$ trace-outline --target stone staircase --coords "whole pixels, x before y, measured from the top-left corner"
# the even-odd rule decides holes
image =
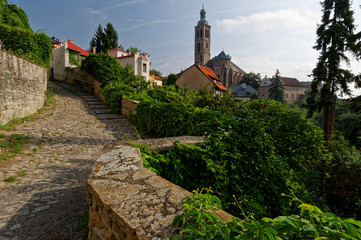
[[[58,81],[51,81],[63,88],[78,96],[84,100],[95,113],[97,117],[101,120],[108,120],[115,119],[124,118],[123,116],[116,114],[111,113],[111,109],[108,107],[100,100],[97,97],[81,88],[64,82]]]

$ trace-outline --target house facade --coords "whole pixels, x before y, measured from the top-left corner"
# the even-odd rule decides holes
[[[123,51],[125,50],[119,48],[115,48],[108,51],[108,55],[115,57],[120,64],[120,65],[125,66],[128,64],[132,66],[134,71],[135,75],[142,76],[148,81],[150,81],[149,68],[149,63],[150,61],[148,56],[146,55],[142,55],[138,52],[133,53],[135,54],[130,54],[129,52]]]
[[[89,52],[85,50],[74,44],[74,40],[70,40],[57,44],[53,44],[52,57],[50,65],[50,69],[49,76],[52,79],[63,81],[67,78],[67,74],[66,68],[74,68],[80,66],[81,62],[84,58],[90,54]]]
[[[203,88],[206,88],[210,90],[214,88],[215,88],[215,94],[223,94],[227,93],[228,89],[223,86],[221,81],[210,68],[205,67],[194,64],[180,75],[176,81],[176,84],[181,87],[188,89],[194,89],[199,90]]]
[[[306,91],[306,87],[300,82],[295,78],[284,77],[280,77],[284,87],[284,99],[287,103],[291,104],[295,104],[300,102],[304,100],[305,99]],[[267,99],[268,97],[268,92],[273,79],[265,77],[262,81],[258,90],[258,93],[259,99]]]
[[[150,85],[153,86],[161,86],[163,85],[163,81],[164,79],[157,76],[153,74],[148,75],[150,76]]]

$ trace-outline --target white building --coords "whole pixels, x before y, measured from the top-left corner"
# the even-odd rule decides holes
[[[135,54],[131,54],[119,48],[115,48],[108,51],[108,54],[113,57],[117,58],[117,61],[121,64],[119,65],[125,66],[129,64],[133,67],[135,75],[142,76],[148,81],[150,80],[149,73],[149,57],[146,55],[142,55],[138,52],[135,52]]]
[[[64,81],[67,76],[66,68],[73,68],[79,66],[82,60],[91,53],[85,50],[74,44],[73,40],[69,40],[58,44],[53,45],[52,57],[50,65],[50,72],[49,74],[51,79],[59,80]]]

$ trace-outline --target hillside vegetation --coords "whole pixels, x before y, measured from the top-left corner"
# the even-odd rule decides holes
[[[45,67],[49,67],[51,58],[52,46],[49,37],[44,33],[34,33],[31,28],[26,14],[20,7],[13,5],[8,4],[6,0],[0,0],[0,40],[2,41],[3,49],[41,65]]]

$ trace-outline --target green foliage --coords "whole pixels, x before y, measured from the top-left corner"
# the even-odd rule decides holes
[[[49,38],[43,33],[41,34],[33,33],[29,25],[27,17],[25,13],[22,9],[15,5],[8,5],[7,2],[1,1],[0,6],[0,38],[3,44],[3,49],[41,65],[45,67],[49,67],[50,63],[51,56],[52,50],[52,46]]]
[[[325,200],[330,209],[341,216],[353,217],[361,220],[361,188],[360,184],[361,180],[361,155],[355,148],[349,145],[341,136],[329,142],[329,151],[331,155],[331,162],[327,166],[327,177],[325,181]]]
[[[215,213],[215,209],[220,208],[221,204],[220,200],[209,193],[202,194],[202,192],[195,191],[193,196],[184,198],[183,211],[185,212],[174,219],[174,225],[183,225],[180,235],[172,236],[172,240],[179,239],[242,239],[247,240],[256,239],[260,240],[289,239],[297,240],[346,239],[361,239],[361,221],[357,221],[353,219],[343,219],[332,213],[328,212],[324,212],[315,206],[302,203],[299,207],[300,211],[299,215],[280,216],[273,219],[269,218],[264,218],[261,220],[254,220],[246,216],[244,220],[238,218],[234,218],[227,222],[221,220]]]
[[[175,85],[176,83],[176,79],[177,81],[178,77],[176,74],[169,74],[168,76],[163,83],[166,85]]]
[[[247,73],[242,76],[241,83],[246,83],[247,85],[251,85],[253,88],[257,90],[259,88],[261,81],[261,77],[260,73],[255,74],[257,73],[249,72],[251,73]]]
[[[323,125],[325,138],[327,142],[331,140],[334,124],[334,113],[337,96],[335,94],[343,94],[350,95],[349,83],[355,82],[355,76],[347,69],[343,69],[342,66],[344,63],[349,64],[348,52],[356,56],[360,56],[361,49],[357,45],[361,38],[361,33],[354,33],[355,29],[353,13],[351,9],[351,4],[349,0],[324,0],[321,4],[323,8],[323,14],[321,24],[318,25],[316,46],[314,48],[321,52],[316,67],[312,73],[313,80],[311,84],[311,89],[310,96],[307,100],[309,117],[316,111],[323,111]]]
[[[90,42],[88,51],[92,53],[92,47],[96,47],[96,53],[107,53],[108,50],[112,49],[117,48],[118,39],[118,35],[113,26],[111,23],[107,23],[106,27],[103,29],[101,25],[99,24],[95,32],[93,37]]]
[[[141,133],[157,137],[187,135],[207,136],[207,141],[199,146],[177,146],[176,150],[170,152],[164,157],[165,161],[150,166],[156,169],[160,175],[189,190],[199,188],[211,186],[226,204],[230,211],[235,210],[227,204],[233,201],[233,194],[237,197],[245,211],[260,216],[270,215],[275,216],[292,210],[287,200],[280,194],[294,192],[306,198],[314,195],[313,187],[317,185],[316,180],[317,174],[312,168],[317,160],[323,157],[322,131],[308,122],[300,113],[287,109],[284,105],[269,100],[267,101],[253,101],[242,105],[238,111],[228,114],[206,108],[199,108],[189,105],[171,103],[141,102],[137,108],[137,113],[133,121]]]
[[[72,66],[73,65],[80,67],[81,65],[81,61],[80,57],[76,52],[70,51],[69,54],[69,62]]]
[[[106,84],[111,81],[117,81],[119,80],[122,69],[122,68],[115,58],[110,56],[106,53],[100,53],[98,54],[92,54],[88,56],[82,61],[81,66],[82,70],[84,70],[91,75],[98,81],[103,83]]]
[[[125,50],[131,54],[136,54],[134,53],[139,52],[140,55],[146,55],[150,56],[149,54],[145,52],[134,46],[131,46]]]
[[[268,91],[268,98],[283,103],[284,101],[284,88],[279,71],[277,70],[275,75],[272,78],[272,82]]]
[[[33,62],[41,65],[45,67],[49,67],[50,63],[51,56],[52,50],[52,46],[49,38],[45,33],[38,34],[34,33],[29,30],[25,30],[17,27],[11,27],[7,25],[0,24],[0,39],[2,40],[4,49],[19,56],[27,59]]]
[[[162,73],[159,71],[155,69],[151,69],[149,72],[150,74],[154,74],[154,75],[159,77],[162,78]]]
[[[14,27],[18,27],[24,29],[31,30],[28,19],[26,14],[21,8],[16,5],[11,5],[5,4],[0,8],[2,8],[0,12],[0,23],[8,25]]]
[[[30,137],[20,134],[14,134],[7,136],[1,133],[0,138],[0,163],[2,160],[6,160],[22,152],[23,148],[24,145],[28,142],[29,138]]]

